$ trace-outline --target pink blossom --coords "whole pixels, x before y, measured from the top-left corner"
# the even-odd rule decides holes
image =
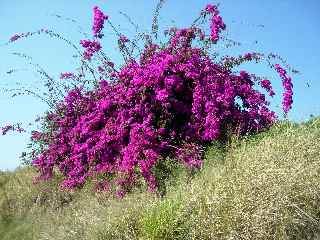
[[[285,115],[287,115],[287,114],[292,107],[293,101],[293,88],[292,79],[287,75],[285,70],[278,64],[274,64],[276,65],[274,66],[276,70],[279,74],[282,79],[282,84],[285,90],[284,94],[283,92],[283,97],[282,104]]]
[[[80,43],[85,49],[83,56],[85,60],[91,60],[91,59],[95,53],[101,50],[101,47],[100,42],[99,42],[95,40],[94,41],[88,40],[81,40]]]
[[[93,9],[93,25],[92,29],[94,37],[102,38],[103,34],[101,32],[104,26],[104,21],[108,19],[108,16],[103,13],[99,8],[100,7],[95,6]]]

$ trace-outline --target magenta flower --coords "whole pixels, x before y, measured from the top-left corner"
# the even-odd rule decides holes
[[[103,13],[96,5],[93,9],[93,25],[92,29],[94,37],[101,38],[103,37],[103,34],[101,32],[104,26],[104,21],[108,19],[108,16]]]
[[[91,60],[91,59],[95,53],[101,50],[101,47],[100,42],[99,42],[95,40],[94,41],[88,40],[81,40],[80,43],[85,49],[83,56],[85,60]]]
[[[263,80],[262,80],[260,84],[261,84],[261,87],[265,89],[269,94],[270,96],[274,96],[275,94],[272,88],[271,82],[269,80],[265,79]]]
[[[205,9],[205,12],[211,14],[211,19],[210,28],[211,32],[210,37],[211,41],[216,42],[219,40],[219,32],[220,34],[221,30],[224,30],[226,26],[221,17],[219,14],[219,13],[218,9],[216,5],[208,4]]]
[[[167,97],[169,96],[167,91],[164,89],[163,90],[157,91],[156,99],[160,101],[164,101],[169,98]]]
[[[292,107],[293,101],[293,88],[292,79],[287,75],[285,70],[278,64],[274,64],[276,65],[274,66],[276,70],[279,74],[282,80],[282,84],[284,88],[284,90],[282,104],[285,115],[287,115],[287,114]]]
[[[211,20],[210,28],[211,30],[211,35],[210,37],[213,42],[215,42],[219,40],[219,33],[223,30],[225,29],[225,25],[220,15],[214,15]]]
[[[211,4],[207,4],[206,8],[205,6],[205,11],[209,13],[213,14],[217,13],[218,9],[217,11],[217,6]]]

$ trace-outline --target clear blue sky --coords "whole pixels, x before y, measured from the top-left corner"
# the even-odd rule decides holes
[[[320,50],[319,45],[320,30],[319,26],[320,18],[320,2],[316,0],[301,1],[295,0],[272,0],[268,1],[248,0],[225,0],[220,2],[220,11],[226,23],[231,38],[243,43],[241,49],[234,50],[235,54],[243,53],[251,51],[275,52],[286,58],[290,64],[302,72],[294,77],[294,106],[289,115],[290,120],[299,121],[308,119],[311,114],[320,116],[320,100],[319,96],[320,86],[319,78],[320,72]],[[8,40],[13,34],[47,28],[63,34],[76,43],[83,37],[78,31],[77,25],[52,17],[51,14],[58,14],[76,19],[84,30],[91,32],[92,7],[97,4],[110,18],[115,25],[121,25],[121,30],[125,33],[132,30],[127,22],[118,12],[122,11],[131,16],[134,21],[140,25],[142,29],[150,29],[153,10],[157,2],[156,0],[89,0],[57,0],[53,1],[45,0],[31,0],[27,1],[15,0],[2,0],[0,4],[0,45]],[[6,72],[12,68],[31,69],[23,60],[10,54],[12,52],[23,52],[33,57],[34,61],[41,64],[52,76],[58,77],[60,72],[71,71],[77,66],[75,60],[71,57],[74,53],[70,48],[60,41],[43,36],[36,36],[25,40],[18,41],[10,46],[0,47],[1,60],[0,65],[0,88],[7,84],[11,87],[14,82],[28,84],[39,80],[39,76],[31,71],[22,71],[8,76]],[[0,94],[0,126],[6,123],[18,122],[29,123],[48,108],[45,105],[30,97],[22,97],[11,99]],[[168,26],[173,19],[179,27],[188,26],[206,4],[212,2],[208,0],[168,0],[161,13],[160,24]],[[19,165],[19,155],[25,149],[29,139],[29,134],[10,134],[0,137],[0,169],[13,169]],[[272,81],[275,85],[278,96],[274,105],[281,104],[281,81],[276,74],[265,68],[261,67],[247,66],[250,70],[265,76],[272,76]],[[115,50],[114,40],[107,29],[105,29],[104,50],[117,61],[118,57]],[[311,85],[310,89],[306,85],[307,81]],[[279,107],[275,106],[275,110],[279,112]],[[256,39],[260,44],[253,44]],[[264,28],[257,27],[262,23]]]

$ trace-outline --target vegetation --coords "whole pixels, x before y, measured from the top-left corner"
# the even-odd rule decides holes
[[[73,72],[62,72],[59,80],[52,79],[39,65],[31,64],[40,75],[46,79],[44,95],[25,89],[26,93],[37,97],[48,104],[50,110],[36,120],[41,126],[39,131],[32,131],[29,152],[22,155],[26,164],[13,172],[0,172],[0,238],[4,240],[27,239],[214,239],[320,239],[320,118],[301,124],[296,124],[286,121],[281,122],[271,108],[269,101],[275,94],[271,81],[239,69],[244,62],[265,63],[277,72],[284,88],[282,103],[285,118],[293,104],[293,85],[289,73],[297,73],[279,55],[249,52],[239,56],[221,56],[215,47],[221,42],[230,42],[222,32],[226,27],[216,5],[208,4],[188,28],[180,29],[173,27],[165,30],[160,41],[158,34],[158,14],[165,0],[160,0],[156,8],[150,33],[137,33],[137,38],[126,37],[116,29],[108,17],[97,7],[93,8],[93,33],[80,41],[81,50],[65,38],[48,29],[13,35],[8,44],[36,34],[46,34],[64,41],[78,52],[80,67]],[[102,49],[103,29],[105,23],[115,32],[124,63],[117,67]],[[9,124],[1,128],[3,136],[11,131],[25,131],[20,125]],[[20,57],[30,60],[27,55],[16,53]]]
[[[320,234],[320,118],[301,124],[286,122],[277,123],[269,130],[256,135],[233,139],[224,147],[217,145],[210,146],[205,155],[206,160],[203,169],[192,178],[184,168],[174,168],[174,173],[167,183],[167,194],[162,197],[138,189],[126,195],[121,201],[108,193],[94,191],[88,182],[82,190],[64,191],[59,188],[60,176],[56,174],[53,180],[35,185],[31,183],[36,172],[30,167],[24,167],[12,172],[2,172],[0,178],[0,235],[2,240],[29,239],[187,239],[318,239]]]
[[[282,59],[274,55],[251,52],[246,53],[237,57],[219,54],[215,46],[227,40],[222,34],[226,26],[216,5],[207,4],[198,17],[189,27],[180,29],[173,27],[165,30],[162,37],[158,40],[158,14],[165,0],[160,0],[154,15],[151,33],[141,33],[143,37],[140,42],[119,33],[106,15],[97,6],[93,8],[93,23],[91,39],[81,39],[82,52],[79,50],[80,68],[73,72],[62,73],[58,81],[52,78],[42,70],[38,70],[46,78],[47,100],[50,110],[40,119],[41,131],[33,131],[28,153],[23,155],[38,171],[38,181],[51,179],[54,171],[59,171],[62,177],[61,185],[66,188],[81,188],[87,182],[96,182],[94,188],[112,192],[120,198],[142,182],[146,184],[149,191],[163,194],[159,180],[159,175],[169,175],[167,170],[168,158],[184,166],[192,173],[203,166],[203,149],[214,141],[225,143],[231,134],[243,135],[256,133],[270,127],[277,119],[276,113],[271,109],[269,99],[275,95],[272,85],[269,80],[239,69],[243,62],[265,63],[279,74],[284,88],[282,103],[284,114],[287,115],[293,104],[293,89],[292,78],[287,74],[295,72]],[[104,23],[114,30],[118,39],[119,50],[125,61],[117,67],[103,50],[102,43]],[[12,131],[22,131],[21,126],[7,125],[2,128],[2,134]],[[8,43],[33,35],[34,33],[14,34]],[[59,36],[46,29],[41,29],[38,34],[48,34],[54,37]],[[278,62],[286,67],[281,67]]]

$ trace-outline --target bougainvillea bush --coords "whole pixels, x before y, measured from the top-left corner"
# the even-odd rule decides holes
[[[68,91],[64,99],[55,103],[54,109],[45,116],[43,122],[43,131],[33,131],[32,136],[33,144],[39,146],[32,151],[33,159],[32,163],[39,171],[38,180],[47,180],[52,177],[54,169],[60,170],[64,178],[61,184],[67,188],[81,187],[89,179],[97,182],[97,187],[107,191],[116,185],[116,194],[121,197],[142,179],[146,181],[149,191],[156,191],[158,186],[155,169],[169,158],[174,159],[189,169],[198,169],[203,165],[202,150],[211,141],[224,141],[230,132],[241,135],[255,133],[271,126],[278,116],[270,109],[268,99],[275,95],[270,81],[244,71],[233,70],[243,62],[252,61],[261,62],[266,59],[270,63],[270,56],[258,53],[247,53],[236,57],[224,56],[217,59],[210,49],[223,39],[222,34],[226,27],[216,5],[208,4],[191,26],[183,29],[171,28],[165,31],[165,42],[157,40],[158,23],[155,17],[151,34],[142,34],[144,41],[142,46],[117,31],[108,18],[97,6],[93,10],[92,38],[80,40],[80,44],[83,49],[82,56],[82,63],[91,66],[90,70],[95,80],[94,86],[89,90],[84,84],[75,86]],[[102,33],[105,23],[117,33],[119,48],[124,58],[124,64],[119,68],[105,54],[101,43]],[[283,110],[286,115],[292,106],[292,82],[285,69],[278,64],[271,64],[272,68],[276,69],[283,81],[285,91],[283,95]],[[86,80],[86,76],[81,72],[67,72],[61,74],[61,79],[65,81]],[[15,35],[10,41],[18,40],[21,35]],[[202,26],[208,23],[210,32]],[[163,1],[159,2],[157,14]],[[139,55],[133,55],[135,48]]]

